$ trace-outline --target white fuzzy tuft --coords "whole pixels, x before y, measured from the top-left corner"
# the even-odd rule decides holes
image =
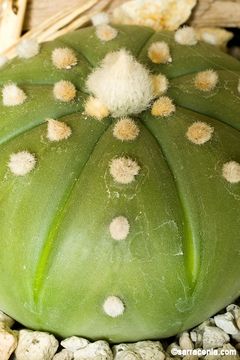
[[[124,184],[128,184],[134,181],[136,176],[138,175],[140,170],[140,166],[137,163],[137,162],[131,159],[123,157],[119,157],[121,158],[116,158],[111,161],[110,164],[110,173],[113,178],[117,183]]]
[[[205,71],[199,72],[195,77],[194,81],[194,85],[196,89],[207,92],[210,91],[214,90],[219,80],[219,77],[217,72],[212,70],[207,70]]]
[[[228,162],[223,165],[222,172],[223,177],[229,182],[232,183],[239,183],[240,181],[240,165],[238,162],[234,161],[229,161],[231,162]]]
[[[119,316],[123,315],[125,308],[125,307],[122,301],[119,297],[113,296],[109,296],[105,301],[103,305],[104,312],[109,316],[114,318]]]
[[[39,53],[40,49],[40,47],[37,41],[33,39],[26,39],[21,41],[17,48],[17,53],[20,58],[22,58],[27,59],[35,56]]]
[[[113,130],[113,134],[116,139],[123,141],[128,141],[135,140],[139,134],[139,129],[135,122],[132,119],[128,118],[122,118],[116,123]]]
[[[3,103],[6,106],[15,106],[20,105],[24,103],[27,97],[24,91],[21,89],[15,84],[8,84],[4,86],[2,91]]]
[[[167,91],[169,86],[169,82],[166,76],[162,74],[157,74],[159,75],[152,75],[152,84],[153,88],[154,96],[157,97],[163,94]]]
[[[54,97],[58,100],[65,102],[69,102],[73,100],[75,98],[76,94],[76,89],[74,85],[69,81],[63,80],[61,80],[54,85],[53,91]]]
[[[176,110],[176,108],[173,102],[170,98],[166,96],[161,96],[163,97],[158,98],[153,104],[151,111],[151,114],[154,116],[166,117],[172,115]]]
[[[117,37],[118,33],[118,31],[114,28],[109,25],[105,24],[101,25],[98,25],[96,28],[96,34],[97,36],[100,40],[105,42],[110,41]]]
[[[105,12],[101,12],[99,13],[98,13],[91,17],[91,19],[93,26],[104,25],[108,24],[110,20],[109,17],[109,15]]]
[[[86,85],[88,90],[103,103],[105,104],[114,117],[119,117],[134,114],[138,114],[147,108],[150,102],[154,98],[151,77],[147,69],[142,65],[128,52],[124,49],[108,54],[103,60],[100,66],[89,75]]]
[[[66,124],[63,122],[52,119],[47,119],[48,123],[47,134],[47,138],[51,141],[55,141],[55,142],[63,140],[69,138],[72,132],[70,127]]]
[[[17,176],[23,176],[27,174],[33,170],[36,165],[36,160],[35,156],[27,151],[20,151],[22,152],[15,153],[10,156],[10,159],[8,165],[9,168],[12,173]]]
[[[125,240],[127,237],[129,233],[130,227],[128,220],[123,216],[119,216],[115,218],[114,218],[110,224],[109,226],[109,230],[112,238],[115,240]]]
[[[165,64],[170,63],[172,62],[172,58],[170,54],[170,50],[168,45],[167,43],[163,41],[158,41],[160,42],[155,42],[151,44],[148,50],[148,56],[153,63],[158,64]]]
[[[109,111],[105,104],[104,104],[98,99],[91,96],[87,99],[85,106],[85,113],[89,116],[91,116],[95,118],[100,121],[104,118],[108,116],[109,116]]]
[[[192,27],[186,26],[184,26],[176,31],[175,33],[175,37],[174,37],[176,42],[182,45],[187,45],[192,46],[197,44],[197,36],[195,31]]]
[[[8,58],[6,56],[2,55],[2,57],[0,54],[0,68],[4,66],[8,61]]]
[[[200,145],[205,143],[210,140],[214,131],[214,128],[203,122],[194,122],[188,129],[186,135],[189,141],[190,141],[195,144]]]
[[[64,48],[57,48],[53,50],[51,58],[54,66],[59,69],[70,69],[74,66],[77,65],[77,57],[75,53],[72,49],[66,47]]]

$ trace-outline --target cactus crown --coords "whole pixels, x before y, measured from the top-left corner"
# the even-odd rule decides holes
[[[219,308],[239,291],[239,224],[234,219],[240,218],[240,176],[239,121],[240,101],[239,86],[240,66],[237,61],[206,44],[198,43],[193,28],[184,27],[175,33],[165,32],[156,33],[145,27],[101,25],[96,17],[96,27],[81,30],[39,47],[36,43],[24,43],[19,49],[19,57],[4,65],[1,70],[2,101],[1,106],[1,155],[0,165],[1,187],[1,225],[4,250],[0,256],[0,284],[1,288],[0,307],[28,326],[50,330],[65,336],[74,334],[94,338],[104,337],[117,342],[172,335],[181,329],[194,325]],[[232,280],[222,290],[215,275],[220,273],[223,281],[227,278],[223,268]],[[232,249],[231,257],[222,258],[222,254],[229,254]],[[19,270],[25,281],[17,279]],[[206,281],[210,287],[206,292]]]

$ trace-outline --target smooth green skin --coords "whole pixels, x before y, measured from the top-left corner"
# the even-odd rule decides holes
[[[106,44],[98,40],[92,27],[65,36],[42,47],[40,55],[28,60],[15,59],[0,72],[0,81],[2,85],[11,80],[24,89],[29,97],[24,105],[4,108],[1,101],[0,141],[1,145],[0,174],[0,308],[29,328],[51,331],[61,336],[79,335],[93,339],[105,338],[112,342],[133,341],[171,336],[202,321],[240,295],[240,184],[229,184],[221,175],[222,164],[231,160],[240,161],[240,98],[237,88],[240,71],[239,62],[214,48],[202,43],[192,47],[175,44],[171,32],[154,33],[150,29],[131,26],[119,26],[119,36]],[[86,97],[84,84],[87,76],[107,53],[125,47],[154,73],[162,72],[171,79],[169,93],[177,105],[177,111],[169,118],[152,117],[149,110],[135,118],[140,128],[140,136],[133,142],[121,142],[114,138],[112,132],[116,120],[110,118],[100,122],[85,116],[83,110]],[[140,175],[129,185],[117,185],[108,173],[110,159],[125,155],[137,160],[141,167]],[[36,169],[24,177],[14,177],[6,167],[10,154],[25,149],[36,154],[38,163]],[[50,59],[52,48],[68,45],[78,52],[79,61],[77,66],[67,71],[55,70]],[[73,133],[68,140],[51,144],[46,138],[47,126],[44,119],[50,117],[61,119],[71,126]],[[188,127],[195,121],[203,121],[213,126],[215,130],[212,140],[201,146],[190,143],[185,136]],[[209,68],[219,70],[220,82],[213,92],[204,94],[193,87],[194,73]],[[69,104],[60,103],[52,97],[52,84],[61,79],[70,79],[79,89],[77,100]],[[171,65],[154,65],[148,60],[147,51],[150,43],[163,39],[169,43],[173,59]],[[108,226],[112,219],[120,214],[126,216],[132,226],[126,241],[115,242],[110,236]],[[126,309],[123,315],[113,319],[103,313],[102,304],[109,295],[119,296],[124,302]]]

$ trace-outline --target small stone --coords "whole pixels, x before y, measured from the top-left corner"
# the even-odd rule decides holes
[[[165,356],[163,352],[163,348],[160,342],[156,341],[155,342],[151,341],[142,341],[137,343],[129,344],[120,344],[113,347],[114,359],[115,360],[164,360]]]
[[[184,332],[180,335],[179,340],[179,344],[181,348],[181,349],[186,350],[192,350],[194,348],[193,344],[191,340],[188,332]]]
[[[51,360],[56,352],[58,347],[58,342],[54,336],[47,333],[35,331],[28,330],[20,330],[19,335],[19,340],[17,348],[15,352],[16,360]]]
[[[0,323],[6,324],[4,325],[8,327],[11,328],[15,321],[10,317],[1,311],[0,312]]]
[[[226,334],[223,330],[213,326],[207,326],[204,328],[203,335],[203,347],[204,349],[208,349],[222,347],[225,343],[229,342],[230,338],[228,334]]]
[[[182,350],[180,346],[175,342],[171,343],[167,348],[167,353],[171,355],[174,355],[172,354],[176,355],[176,352],[179,352],[179,354]]]
[[[239,333],[239,329],[237,327],[234,322],[234,315],[229,312],[227,312],[227,313],[215,316],[214,319],[216,326],[223,330],[228,334],[232,335],[236,335]]]
[[[68,350],[69,351],[74,352],[81,349],[86,347],[89,343],[89,341],[83,338],[77,337],[78,336],[73,336],[71,337],[64,339],[66,340],[61,341],[61,346]]]
[[[74,352],[74,360],[111,360],[113,359],[113,355],[108,343],[105,341],[100,340],[93,343],[90,343],[85,347]]]
[[[240,307],[234,304],[230,304],[227,308],[227,311],[232,313],[234,316],[235,321],[238,328],[240,331]]]
[[[74,359],[74,355],[71,351],[64,349],[62,351],[56,354],[53,358],[53,360],[72,360]]]
[[[17,332],[15,331],[10,330],[10,328],[6,327],[4,328],[0,328],[0,359],[3,360],[8,360],[16,348],[17,346],[17,341],[18,337],[17,336]]]

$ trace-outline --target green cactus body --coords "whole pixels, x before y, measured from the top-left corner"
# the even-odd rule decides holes
[[[13,59],[0,72],[1,89],[11,81],[24,91],[26,99],[16,106],[6,106],[6,99],[1,101],[0,141],[1,145],[0,172],[0,309],[30,328],[50,331],[61,336],[79,335],[93,339],[103,338],[113,342],[153,339],[170,336],[195,325],[226,305],[240,294],[240,204],[240,160],[239,133],[240,95],[238,89],[240,70],[239,62],[209,45],[201,43],[189,46],[176,43],[173,33],[167,32],[156,33],[147,28],[134,26],[117,26],[117,36],[107,42],[97,37],[95,28],[87,28],[42,45],[39,54],[29,59]],[[165,74],[170,84],[166,95],[173,105],[171,113],[157,116],[151,112],[152,100],[146,109],[135,115],[129,113],[137,128],[132,129],[132,138],[125,141],[114,136],[115,127],[121,116],[106,117],[100,121],[86,114],[85,105],[89,95],[86,86],[86,80],[107,54],[125,48],[141,64],[153,74]],[[34,155],[35,163],[23,177],[13,173],[14,165],[8,167],[10,156],[24,151]],[[59,69],[51,62],[54,49],[68,47],[76,53],[77,63],[65,69]],[[67,80],[75,85],[77,92],[72,101],[58,101],[53,94],[53,86],[60,80]],[[165,42],[169,47],[172,60],[158,65],[149,59],[149,47],[156,42]],[[51,141],[46,137],[49,118],[63,122],[72,131],[61,141]],[[197,73],[210,69],[218,74],[217,82],[209,89],[199,89],[194,83]],[[206,138],[194,139],[186,135],[191,126],[198,123],[207,125]],[[132,171],[118,181],[117,161],[132,160],[128,167]],[[120,216],[124,217],[119,230],[112,221]]]

